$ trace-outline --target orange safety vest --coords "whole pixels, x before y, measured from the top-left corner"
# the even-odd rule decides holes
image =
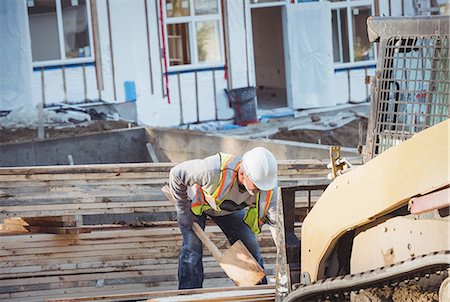
[[[221,211],[220,206],[231,189],[235,182],[241,162],[241,158],[229,154],[219,153],[221,164],[220,169],[221,173],[219,179],[219,185],[213,193],[208,192],[196,183],[193,187],[195,193],[192,199],[191,209],[194,214],[199,216],[206,210],[212,209],[219,212]],[[249,206],[243,220],[251,229],[257,235],[261,230],[262,225],[268,221],[267,214],[268,209],[273,196],[273,190],[268,191],[261,191],[256,194],[256,202],[254,206]]]

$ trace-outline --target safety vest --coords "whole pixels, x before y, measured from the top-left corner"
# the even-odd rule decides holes
[[[192,187],[194,191],[194,196],[192,196],[192,201],[191,206],[192,212],[199,217],[205,210],[213,209],[219,212],[221,211],[220,206],[230,191],[236,180],[241,162],[240,158],[229,154],[219,153],[220,159],[221,160],[220,169],[219,185],[215,191],[211,193],[202,188],[200,185],[196,184]],[[273,190],[268,191],[261,191],[255,194],[255,205],[249,206],[244,217],[244,221],[251,229],[255,234],[259,234],[264,223],[268,222],[267,213],[273,194]]]

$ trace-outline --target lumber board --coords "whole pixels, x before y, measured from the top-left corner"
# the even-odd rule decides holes
[[[64,298],[60,299],[50,299],[49,302],[64,302],[101,301],[116,301],[118,300],[123,301],[144,299],[153,298],[159,298],[175,296],[213,293],[223,291],[229,292],[230,291],[242,291],[255,290],[254,286],[247,287],[223,287],[207,288],[197,289],[175,290],[158,291],[148,292],[142,292],[121,294],[111,295],[100,295],[93,297]],[[256,289],[261,290],[267,289],[274,290],[274,285],[259,285]]]
[[[136,178],[131,179],[90,179],[70,180],[70,184],[74,186],[87,186],[110,185],[141,185],[154,186],[160,188],[162,184],[167,183],[167,178],[156,179]],[[15,189],[19,185],[25,188],[30,187],[30,190],[34,188],[40,187],[55,186],[55,187],[67,185],[69,181],[65,180],[45,180],[41,181],[27,182],[3,181],[0,181],[0,188],[10,188]]]
[[[81,208],[77,209],[46,210],[32,211],[22,211],[3,213],[3,218],[26,217],[46,216],[59,215],[75,215],[79,214],[83,215],[106,214],[116,214],[139,213],[154,213],[161,212],[161,208],[149,207],[134,207],[130,208],[124,207],[109,207],[103,208],[91,208],[85,209]],[[163,212],[171,212],[168,207],[162,209],[166,210]]]
[[[275,301],[275,293],[270,290],[258,290],[252,291],[246,290],[248,291],[243,291],[231,292],[229,291],[212,293],[202,294],[196,294],[187,296],[185,295],[169,297],[152,299],[146,300],[149,302],[187,302],[208,301],[212,302],[217,301],[226,301],[230,302],[235,301]]]
[[[64,194],[70,194],[70,196],[84,196],[88,193],[97,196],[105,196],[105,193],[110,193],[110,195],[125,196],[127,195],[124,193],[131,193],[152,194],[158,196],[162,196],[156,189],[156,185],[140,184],[141,185],[133,184],[125,184],[121,183],[117,184],[104,184],[100,183],[96,184],[89,184],[81,185],[75,184],[71,181],[66,183],[63,185],[51,185],[32,187],[34,186],[19,186],[2,188],[3,193],[9,196],[4,196],[4,198],[19,197],[30,197],[34,195],[45,196],[52,194],[56,196]]]
[[[8,175],[13,173],[20,174],[24,174],[71,173],[77,172],[80,173],[102,172],[115,171],[116,173],[121,172],[145,172],[150,170],[157,171],[168,171],[172,167],[176,165],[176,163],[164,162],[158,163],[136,163],[116,164],[76,165],[40,166],[18,167],[8,167],[0,168],[0,175]],[[293,159],[291,160],[278,160],[278,165],[280,170],[285,169],[299,169],[311,167],[325,167],[330,161],[323,159]],[[353,164],[361,164],[361,158],[347,158]]]
[[[65,172],[70,173],[77,172],[84,173],[108,171],[125,172],[131,171],[135,172],[139,172],[158,169],[161,169],[161,171],[165,171],[169,169],[176,164],[169,162],[161,162],[159,163],[147,163],[103,164],[72,165],[42,166],[14,167],[6,167],[0,168],[0,175],[7,175],[12,173],[23,174],[42,173],[40,174],[53,173],[63,173]]]
[[[36,181],[61,180],[84,180],[89,179],[93,180],[104,179],[121,179],[144,178],[168,178],[168,171],[166,172],[153,172],[131,173],[89,173],[71,174],[67,173],[61,174],[26,174],[28,175],[19,174],[1,175],[0,180],[5,181],[25,182]]]
[[[0,224],[0,233],[27,233],[30,231],[25,227],[20,225],[4,223],[2,224]]]
[[[18,284],[7,284],[0,286],[0,293],[23,292],[23,295],[32,296],[26,292],[38,290],[47,290],[55,288],[68,288],[75,287],[73,282],[78,282],[78,286],[91,286],[95,287],[99,279],[104,285],[141,283],[175,281],[177,274],[177,264],[173,263],[169,268],[161,270],[129,270],[122,272],[120,270],[110,271],[100,271],[96,273],[85,273],[48,276],[47,278],[37,277],[31,277],[21,278],[22,283]],[[226,277],[225,273],[218,267],[212,263],[210,264],[205,264],[205,278],[209,279],[222,278]],[[11,279],[5,281],[13,280]]]
[[[132,298],[130,299],[120,296],[116,299],[111,293],[123,294],[128,295],[130,292],[134,294],[139,293],[148,293],[149,297],[154,297],[161,293],[165,294],[175,291],[177,287],[177,281],[165,281],[155,284],[150,284],[146,287],[141,284],[131,284],[127,289],[126,285],[107,286],[96,288],[84,287],[77,290],[67,289],[69,290],[60,290],[46,291],[44,296],[42,296],[40,291],[35,292],[35,296],[26,297],[26,301],[77,301],[80,296],[86,298],[81,301],[95,301],[100,299],[100,301],[136,301],[137,299]],[[203,291],[210,287],[213,290],[218,287],[227,287],[231,286],[229,279],[225,278],[217,278],[215,279],[205,280],[204,285],[206,288],[200,289]],[[23,301],[23,298],[11,298],[7,301]],[[7,295],[0,295],[0,299],[7,297]]]

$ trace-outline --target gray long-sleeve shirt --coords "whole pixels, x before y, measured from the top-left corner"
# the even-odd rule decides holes
[[[169,186],[176,202],[177,210],[190,210],[191,202],[188,193],[188,188],[196,184],[200,185],[205,191],[211,194],[216,190],[219,185],[220,173],[221,173],[220,166],[221,166],[219,153],[202,159],[198,159],[186,161],[175,166],[170,172]],[[212,209],[204,212],[210,216],[217,216],[230,214],[231,212],[239,210],[255,203],[255,195],[251,195],[241,185],[240,187],[236,176],[235,182],[221,206],[221,211],[219,212]],[[274,190],[274,194],[267,213],[271,230],[276,220],[276,216],[277,190]]]

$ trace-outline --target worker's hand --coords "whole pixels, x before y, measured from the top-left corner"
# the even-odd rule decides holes
[[[187,229],[191,229],[192,227],[193,222],[196,221],[196,217],[192,212],[190,209],[177,209],[177,222],[179,226]]]

